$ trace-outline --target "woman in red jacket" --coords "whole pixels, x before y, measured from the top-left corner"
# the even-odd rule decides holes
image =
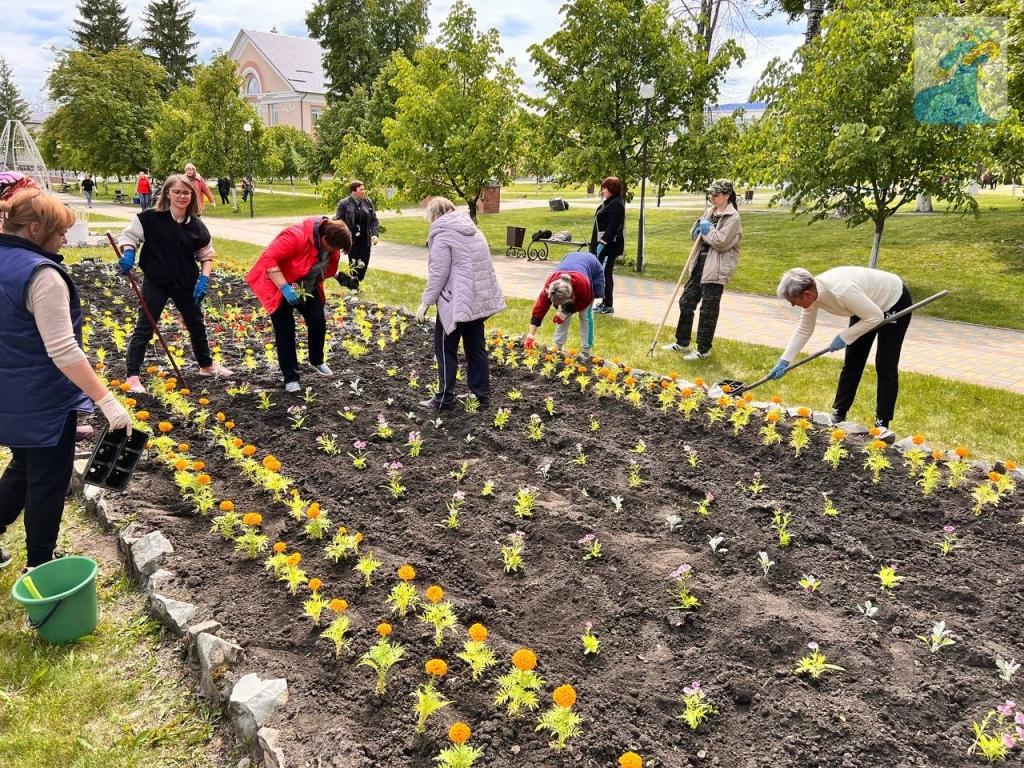
[[[344,222],[323,217],[311,217],[282,231],[265,250],[246,276],[246,280],[269,315],[274,329],[278,360],[285,382],[286,391],[294,393],[300,391],[300,376],[296,350],[294,308],[307,321],[309,365],[321,375],[330,376],[333,372],[324,362],[324,349],[326,332],[324,279],[334,276],[341,283],[346,276],[337,273],[341,251],[349,252],[352,241],[351,233]]]

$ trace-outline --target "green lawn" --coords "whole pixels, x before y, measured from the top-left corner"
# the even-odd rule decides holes
[[[1019,302],[1024,293],[1024,215],[1019,196],[993,195],[980,198],[983,210],[978,218],[956,214],[898,214],[888,222],[883,238],[879,267],[901,274],[917,298],[948,288],[951,295],[923,310],[923,314],[979,324],[1024,329],[1024,317]],[[742,209],[743,234],[741,264],[729,289],[772,296],[782,271],[798,265],[817,272],[842,264],[867,264],[873,235],[869,224],[849,230],[842,221],[828,220],[808,225],[805,219],[793,219],[785,212]],[[675,282],[690,248],[688,231],[696,215],[691,211],[647,208],[646,277]],[[594,206],[574,207],[559,213],[543,209],[518,209],[480,217],[480,225],[495,253],[505,253],[506,226],[526,226],[527,238],[540,229],[568,230],[576,240],[589,240]],[[412,216],[387,220],[385,239],[423,245],[428,228],[422,217]],[[637,205],[628,207],[626,253],[635,258]]]
[[[324,208],[319,198],[279,194],[272,194],[268,192],[257,192],[254,198],[254,213],[256,218],[267,217],[292,216],[297,218],[319,214],[333,214],[333,209]],[[235,213],[230,205],[221,205],[214,189],[215,199],[219,202],[216,206],[207,205],[203,212],[204,217],[217,218],[249,218],[249,202],[242,202],[240,192],[238,196],[239,211]]]

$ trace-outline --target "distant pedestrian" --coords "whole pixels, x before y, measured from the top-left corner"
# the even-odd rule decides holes
[[[505,308],[506,304],[499,285],[486,239],[466,212],[456,210],[451,201],[443,197],[434,197],[427,206],[425,216],[430,223],[428,239],[428,279],[416,316],[417,322],[424,322],[428,306],[437,305],[437,315],[434,332],[434,345],[438,368],[439,389],[436,396],[420,403],[421,407],[449,410],[454,407],[459,342],[460,338],[467,361],[467,382],[471,392],[484,407],[490,403],[489,365],[485,341],[485,320]]]
[[[197,173],[196,166],[191,163],[185,164],[184,174],[191,183],[196,192],[197,197],[198,209],[197,215],[201,216],[206,203],[208,203],[215,208],[216,204],[209,187],[206,181]]]
[[[379,240],[379,224],[373,203],[366,195],[364,183],[358,180],[354,180],[349,184],[350,194],[339,202],[335,217],[346,222],[352,234],[353,246],[348,255],[351,273],[356,280],[352,290],[358,290],[358,284],[365,278],[371,253],[371,246],[376,246]]]
[[[229,195],[234,185],[230,176],[219,176],[217,182],[217,188],[223,205],[229,204]]]
[[[93,192],[95,187],[95,183],[89,174],[85,174],[85,177],[81,184],[82,189],[86,199],[88,208],[92,207]]]
[[[710,356],[719,315],[721,298],[738,265],[739,259],[739,246],[742,235],[740,219],[736,206],[736,195],[731,181],[719,178],[707,189],[712,204],[690,230],[691,240],[700,240],[700,245],[684,267],[689,277],[679,301],[680,312],[674,342],[663,346],[663,349],[689,353],[684,356],[684,360],[699,360]],[[697,350],[689,351],[694,317],[698,304],[701,308],[696,337]]]
[[[567,254],[555,267],[553,272],[546,280],[544,286],[533,307],[529,329],[523,344],[529,349],[535,345],[535,334],[550,308],[555,307],[556,311],[553,321],[556,325],[554,344],[560,350],[568,340],[569,323],[573,314],[579,315],[581,347],[584,356],[589,356],[594,342],[594,332],[592,302],[605,294],[605,273],[599,261],[592,253],[580,251]]]
[[[249,176],[244,176],[242,182],[242,203],[246,202],[250,196],[254,196],[254,188],[252,178]]]
[[[604,273],[604,294],[602,304],[593,311],[602,314],[613,314],[613,272],[616,261],[624,252],[624,231],[625,211],[623,197],[623,185],[619,177],[609,176],[602,181],[600,192],[602,202],[596,211],[589,249],[600,260]]]
[[[138,196],[140,206],[143,211],[150,207],[152,200],[152,191],[151,180],[145,168],[138,174],[136,186],[136,195]]]

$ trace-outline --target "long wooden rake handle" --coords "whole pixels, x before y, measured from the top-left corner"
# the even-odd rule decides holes
[[[686,266],[694,255],[700,246],[701,239],[699,236],[694,242],[691,252],[684,263],[684,265],[673,291],[672,297],[670,302],[666,308],[663,318],[657,330],[653,341],[647,353],[647,357],[653,357],[658,341],[660,335],[674,306],[676,302],[676,297],[683,282],[686,277]]]

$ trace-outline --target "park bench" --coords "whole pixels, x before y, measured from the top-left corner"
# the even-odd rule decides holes
[[[589,243],[571,240],[537,237],[545,231],[536,233],[528,245],[524,245],[526,227],[507,226],[506,231],[506,256],[510,258],[525,258],[529,261],[539,260],[544,261],[548,260],[549,254],[549,245],[572,246],[584,250],[589,250]]]

